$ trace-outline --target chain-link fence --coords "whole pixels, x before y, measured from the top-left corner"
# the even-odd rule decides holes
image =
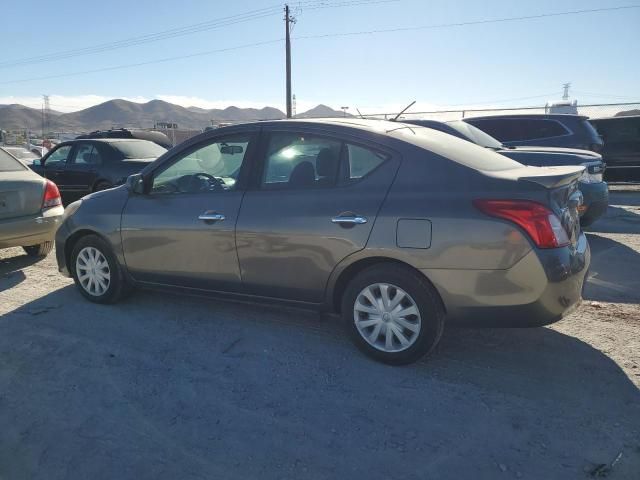
[[[401,119],[427,119],[443,121],[459,120],[465,118],[481,116],[518,114],[572,113],[576,113],[591,118],[598,118],[628,115],[640,115],[640,102],[634,103],[597,104],[550,108],[546,106],[537,106],[506,108],[469,109],[414,112],[409,111],[402,114]],[[397,113],[377,113],[363,115],[368,118],[393,119],[397,114]],[[570,111],[573,107],[575,110]]]

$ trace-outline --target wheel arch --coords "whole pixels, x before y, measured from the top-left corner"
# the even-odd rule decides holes
[[[338,274],[329,291],[328,302],[330,309],[337,313],[341,313],[342,296],[349,282],[358,274],[368,268],[379,265],[387,264],[401,266],[412,271],[428,282],[437,294],[442,307],[446,314],[446,307],[436,287],[424,273],[407,263],[401,260],[393,258],[380,256],[373,256],[359,259],[351,263],[342,269]]]
[[[105,241],[109,246],[111,243],[105,236],[94,230],[84,228],[77,231],[70,235],[65,242],[64,246],[64,250],[65,262],[70,273],[73,266],[71,263],[71,256],[74,248],[78,241],[82,238],[90,235],[94,235],[100,238]]]

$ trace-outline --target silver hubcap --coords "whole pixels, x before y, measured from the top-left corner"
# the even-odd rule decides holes
[[[85,291],[91,295],[96,296],[103,295],[109,287],[110,283],[110,269],[107,261],[104,255],[97,249],[93,247],[85,247],[79,253],[76,260],[76,273],[80,284]]]
[[[400,288],[391,284],[377,283],[363,289],[356,298],[354,306],[354,321],[360,335],[373,347],[383,352],[398,352],[408,349],[416,340],[421,330],[421,319],[419,310],[415,302],[409,294]]]

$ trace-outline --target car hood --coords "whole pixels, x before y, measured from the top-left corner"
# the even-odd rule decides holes
[[[540,166],[579,165],[586,163],[602,162],[602,158],[599,154],[585,150],[571,149],[536,147],[518,147],[514,149],[504,148],[496,152],[506,156],[525,165]]]

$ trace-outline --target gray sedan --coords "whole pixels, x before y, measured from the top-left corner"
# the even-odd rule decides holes
[[[44,179],[32,171],[16,158],[0,147],[0,248],[20,246],[24,247],[26,253],[32,256],[46,256],[51,250],[56,229],[61,222],[64,211],[57,186],[49,180]]]
[[[94,303],[113,303],[136,286],[177,289],[189,292],[284,303],[340,313],[350,336],[359,348],[377,360],[393,364],[410,363],[434,350],[447,323],[517,326],[544,325],[558,320],[578,304],[591,255],[579,222],[580,193],[576,185],[584,166],[530,167],[442,132],[384,121],[334,120],[261,122],[207,131],[168,152],[117,188],[92,194],[68,206],[66,219],[56,234],[56,253],[60,271],[73,277],[81,294]]]

